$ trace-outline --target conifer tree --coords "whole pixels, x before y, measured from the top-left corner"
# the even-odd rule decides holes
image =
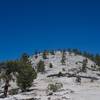
[[[17,79],[17,84],[20,88],[22,91],[23,92],[27,91],[29,88],[30,87],[32,86],[33,81],[36,77],[37,75],[35,71],[32,67],[31,65],[27,64],[20,64],[21,68],[18,74]]]
[[[88,61],[89,60],[85,59],[84,58],[82,68],[82,72],[85,72],[83,73],[87,72],[87,65]]]
[[[62,65],[66,65],[66,52],[64,50],[62,53],[62,57],[61,61]]]
[[[2,74],[1,72],[0,79],[3,79],[5,83],[4,88],[4,97],[7,97],[8,89],[10,85],[9,83],[12,79],[13,80],[12,72],[14,76],[15,71],[16,73],[18,69],[17,70],[18,65],[17,61],[9,61],[4,63],[5,69],[5,70]]]
[[[44,51],[43,54],[43,59],[47,59],[47,51]]]
[[[43,72],[41,73],[45,72],[45,66],[44,61],[40,60],[38,64],[37,65],[37,72]]]
[[[96,54],[95,59],[96,64],[99,66],[100,66],[100,55],[98,54]]]
[[[32,68],[31,61],[30,63],[28,54],[23,54],[19,62],[19,67],[17,79],[17,84],[20,88],[22,91],[23,92],[27,91],[29,88],[30,87],[32,86],[32,83],[34,79],[35,79],[37,75],[36,71]]]

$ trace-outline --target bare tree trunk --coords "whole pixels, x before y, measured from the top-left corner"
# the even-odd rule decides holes
[[[8,90],[9,84],[9,80],[6,80],[4,88],[4,96],[7,97]]]

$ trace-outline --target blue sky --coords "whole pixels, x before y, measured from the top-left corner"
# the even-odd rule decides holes
[[[88,51],[94,53],[100,53],[100,5],[100,1],[98,0],[0,0],[0,61],[12,59],[19,57],[21,53],[26,52],[30,54],[31,54],[36,50],[50,49],[69,48],[79,48],[79,49]]]

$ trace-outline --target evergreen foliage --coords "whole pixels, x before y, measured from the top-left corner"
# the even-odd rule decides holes
[[[35,79],[37,75],[35,71],[32,67],[31,63],[29,61],[29,56],[27,54],[23,54],[20,61],[19,62],[19,67],[17,79],[17,84],[20,88],[22,91],[23,92],[28,91],[26,90],[30,88],[29,87],[33,86],[32,85],[33,80]]]
[[[47,59],[48,52],[46,51],[44,51],[42,57],[43,55],[43,59]]]
[[[64,50],[62,53],[62,57],[61,61],[62,65],[66,65],[66,52]]]
[[[21,68],[18,74],[17,79],[17,84],[20,88],[22,91],[23,92],[27,91],[29,88],[30,87],[32,86],[33,81],[36,77],[37,75],[35,71],[32,67],[32,66],[27,64],[25,65],[26,64],[21,64]]]
[[[53,68],[53,66],[51,62],[49,65],[49,68]]]
[[[87,71],[87,66],[88,60],[86,58],[84,61],[83,59],[82,68],[82,72],[86,73]]]
[[[44,61],[40,60],[38,64],[37,65],[37,72],[43,72],[41,73],[45,72],[45,66]]]
[[[7,97],[8,89],[10,85],[9,83],[12,79],[13,81],[13,77],[12,74],[13,72],[13,76],[16,71],[17,73],[17,68],[18,64],[17,61],[8,61],[4,63],[3,63],[5,67],[5,71],[4,72],[0,74],[0,79],[3,79],[5,83],[4,88],[4,97]]]

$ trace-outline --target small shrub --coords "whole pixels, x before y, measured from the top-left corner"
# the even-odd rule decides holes
[[[53,66],[51,62],[49,65],[49,68],[53,68]]]
[[[50,96],[49,98],[48,96],[48,100],[51,100]]]
[[[59,90],[60,89],[64,86],[63,85],[62,83],[57,83],[55,84]]]
[[[58,73],[58,77],[63,76],[63,74],[64,73],[60,72]]]
[[[9,91],[9,95],[14,95],[18,94],[19,89],[18,88],[16,89],[12,89]]]
[[[94,81],[94,79],[91,79],[90,82],[93,83]]]
[[[56,85],[54,84],[49,84],[48,89],[54,92],[56,92],[58,90]]]
[[[48,96],[49,94],[49,96],[54,94],[52,93],[54,92],[49,92]]]
[[[96,69],[96,65],[91,65],[92,70],[93,69]]]
[[[62,68],[62,71],[66,71],[65,68]]]
[[[79,83],[81,83],[81,77],[79,76],[76,77],[76,82]]]
[[[49,90],[53,92],[55,92],[63,87],[62,83],[56,83],[54,84],[49,84],[48,86],[48,90]]]
[[[78,62],[74,63],[77,64],[78,64]]]

